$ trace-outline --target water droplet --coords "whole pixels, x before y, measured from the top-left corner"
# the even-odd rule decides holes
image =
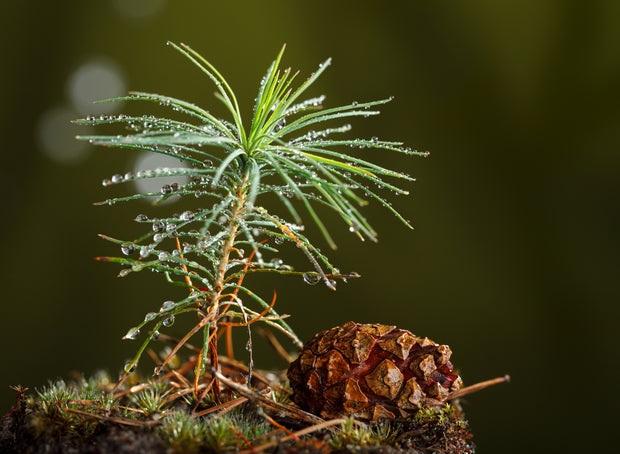
[[[168,327],[172,325],[173,324],[175,319],[174,315],[171,315],[162,322],[162,324],[164,327]]]
[[[158,259],[161,261],[167,260],[170,256],[171,255],[167,252],[163,251],[158,254]]]
[[[161,374],[163,370],[162,366],[157,366],[154,368],[153,375],[157,376]]]
[[[151,338],[154,339],[158,339],[159,335],[160,335],[159,331],[156,330],[152,333]]]
[[[221,224],[225,224],[228,220],[227,216],[225,215],[223,215],[218,218],[218,222]]]
[[[282,261],[284,260],[277,258],[273,258],[270,263],[275,267],[277,268],[282,266],[284,262]]]
[[[195,216],[193,212],[191,211],[186,211],[181,214],[180,218],[185,221],[189,221],[193,220]]]
[[[136,364],[132,361],[127,361],[124,366],[124,371],[128,374],[132,373],[136,368]]]
[[[168,300],[163,303],[160,309],[160,312],[169,310],[175,306],[175,302],[170,300]]]
[[[330,279],[328,281],[331,287],[333,287],[335,289],[337,283],[336,280]]]
[[[349,273],[349,277],[353,278],[357,278],[360,277],[360,274],[354,271],[353,271]]]
[[[154,312],[150,312],[145,315],[144,321],[147,322],[154,319],[155,318],[157,314]]]
[[[275,237],[274,241],[276,245],[280,245],[284,243],[284,238],[278,236],[276,237]]]
[[[207,159],[208,160],[204,160],[203,163],[204,167],[208,168],[212,168],[213,167],[213,163],[212,161]]]
[[[106,187],[111,185],[112,183],[113,182],[109,179],[104,179],[102,182],[102,186]]]
[[[126,277],[131,271],[131,269],[122,269],[119,273],[118,277]]]
[[[274,133],[275,132],[279,131],[286,126],[286,120],[285,118],[281,118],[276,124],[273,129]]]
[[[358,102],[357,101],[353,101],[351,104],[351,105],[356,106],[358,105]]]
[[[138,214],[135,219],[136,222],[144,222],[148,221],[148,217],[146,215],[142,214]]]
[[[119,183],[123,181],[123,176],[119,174],[116,174],[112,176],[112,183]]]
[[[150,251],[149,248],[145,247],[144,246],[141,250],[140,248],[140,252],[139,254],[141,258],[145,258],[149,255]]]
[[[121,245],[121,250],[124,255],[130,255],[134,253],[135,251],[135,245],[132,243],[126,243]]]
[[[124,175],[124,179],[126,180],[130,180],[134,178],[134,174],[132,172],[128,172]]]
[[[163,222],[157,221],[158,222],[154,222],[152,226],[152,230],[156,232],[162,232],[165,230],[165,226]]]
[[[179,184],[176,182],[175,182],[170,185],[172,191],[177,191],[179,188]]]
[[[303,275],[303,278],[304,282],[310,285],[316,285],[321,279],[320,275],[316,274],[307,273]]]
[[[136,339],[139,335],[140,334],[140,330],[136,327],[131,327],[122,339],[127,340],[132,340]]]

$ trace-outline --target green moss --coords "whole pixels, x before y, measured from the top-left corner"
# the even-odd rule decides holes
[[[98,411],[109,411],[114,405],[114,399],[98,387],[103,380],[103,375],[92,380],[68,384],[62,380],[52,382],[27,400],[27,407],[28,417],[26,421],[34,436],[39,438],[54,437],[63,437],[73,439],[77,442],[92,435],[97,427],[97,422],[89,418],[84,418],[78,411],[88,412],[94,409]]]
[[[137,393],[130,395],[129,400],[132,406],[140,410],[145,417],[149,417],[161,413],[167,406],[167,393],[160,390],[161,386],[155,387],[148,387]]]
[[[53,439],[76,446],[85,446],[112,426],[153,438],[155,444],[174,453],[217,452],[248,449],[271,442],[275,443],[286,434],[270,423],[264,416],[264,409],[249,401],[225,412],[221,410],[198,417],[193,413],[197,400],[191,393],[181,398],[171,399],[178,390],[170,381],[141,381],[136,377],[117,391],[119,395],[115,400],[111,395],[112,383],[108,375],[100,373],[89,379],[68,383],[59,379],[26,398],[22,415],[12,415],[14,421],[23,421],[23,436],[47,443]],[[291,452],[317,449],[344,452],[405,451],[427,453],[461,453],[474,452],[467,426],[459,407],[447,405],[443,407],[421,409],[412,417],[366,424],[349,418],[333,431],[325,429],[302,436],[301,443],[291,440],[283,442]],[[293,432],[308,425],[280,415],[270,414],[281,424]],[[272,400],[285,401],[286,393],[281,390]],[[215,403],[203,401],[196,410],[198,412]],[[224,396],[225,402],[237,397],[233,394]]]
[[[456,423],[460,423],[465,421],[461,418],[461,412],[457,408],[447,403],[445,406],[439,407],[429,407],[420,409],[414,416],[416,421],[421,424],[436,423],[445,426]]]
[[[328,444],[332,449],[337,450],[352,449],[356,447],[383,446],[390,446],[394,444],[394,439],[395,433],[389,424],[384,424],[361,425],[352,418],[347,418],[345,422],[341,425],[340,430],[330,435]]]
[[[183,453],[196,451],[202,443],[203,439],[202,425],[200,420],[191,416],[188,412],[174,411],[163,419],[162,425],[158,427],[157,433],[175,453]]]

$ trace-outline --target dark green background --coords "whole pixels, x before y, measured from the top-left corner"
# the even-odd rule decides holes
[[[116,373],[137,345],[120,340],[127,329],[174,294],[150,273],[116,280],[117,268],[93,261],[94,255],[118,253],[95,235],[99,232],[128,237],[136,229],[129,220],[148,206],[94,207],[90,203],[108,197],[101,179],[130,168],[136,156],[96,149],[80,164],[61,165],[44,156],[33,133],[42,114],[52,106],[66,104],[65,83],[78,64],[94,54],[108,57],[124,71],[130,89],[159,92],[209,106],[217,104],[209,81],[164,43],[168,40],[188,43],[212,61],[228,79],[249,112],[260,77],[284,41],[288,44],[284,63],[302,71],[302,80],[328,55],[335,59],[314,94],[327,93],[326,106],[395,95],[381,116],[354,122],[353,135],[401,140],[432,155],[427,159],[378,154],[378,161],[414,175],[413,196],[394,198],[394,203],[416,226],[410,232],[377,205],[365,211],[381,233],[379,244],[359,244],[335,218],[329,223],[341,248],[330,255],[342,270],[357,270],[364,277],[332,292],[288,278],[262,283],[263,294],[277,288],[279,305],[302,338],[345,321],[392,323],[451,346],[466,384],[509,373],[513,381],[468,397],[465,406],[480,453],[608,452],[617,418],[617,346],[619,252],[618,228],[620,111],[620,1],[411,1],[407,2],[281,1],[222,2],[170,0],[159,14],[138,19],[121,16],[109,1],[25,1],[2,5],[2,171],[2,304],[0,399],[2,414],[10,409],[13,383],[33,388],[78,369],[88,374],[103,367]],[[284,367],[261,345],[257,365],[264,367]]]

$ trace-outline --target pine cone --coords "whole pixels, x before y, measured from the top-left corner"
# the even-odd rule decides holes
[[[408,331],[385,325],[348,323],[320,333],[301,348],[299,356],[290,366],[287,374],[293,391],[292,400],[305,410],[329,419],[349,414],[357,418],[373,420],[406,416],[417,411],[420,407],[442,405],[446,401],[449,392],[458,390],[462,383],[461,378],[453,372],[453,367],[450,362],[451,350],[447,345],[439,345],[427,338],[417,337]]]

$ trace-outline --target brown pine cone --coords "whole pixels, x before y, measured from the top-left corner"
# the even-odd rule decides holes
[[[446,401],[449,392],[458,390],[462,383],[461,378],[453,372],[453,367],[450,362],[451,350],[447,345],[439,345],[427,338],[417,337],[408,331],[385,325],[348,323],[319,333],[300,349],[299,356],[290,366],[287,374],[293,391],[292,400],[303,409],[326,418],[331,418],[349,415],[359,418],[374,420],[408,415],[425,406],[441,405]]]

